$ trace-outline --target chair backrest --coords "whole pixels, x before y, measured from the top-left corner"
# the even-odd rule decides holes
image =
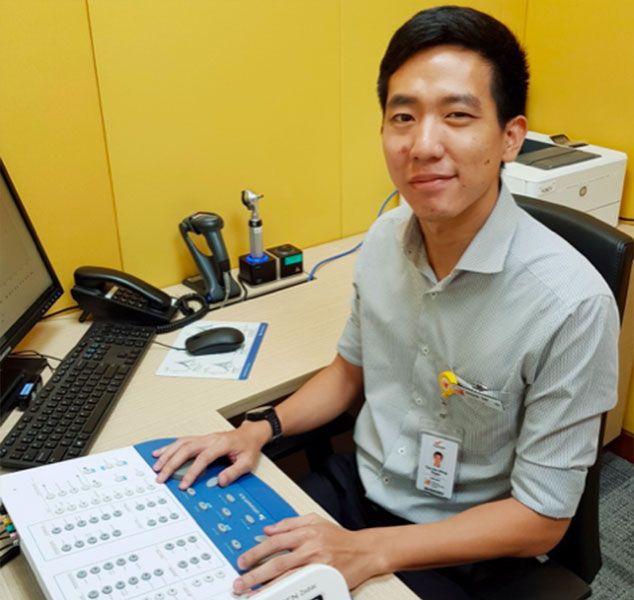
[[[634,252],[634,241],[631,237],[587,214],[566,207],[524,196],[514,195],[517,204],[540,222],[565,239],[590,261],[604,278],[615,296],[621,321],[623,317]],[[598,512],[600,459],[588,471],[584,491],[579,506],[566,534],[557,546],[549,553],[549,557],[575,573],[589,584],[601,567],[601,557],[599,539],[599,517]],[[603,439],[604,414],[599,441]]]

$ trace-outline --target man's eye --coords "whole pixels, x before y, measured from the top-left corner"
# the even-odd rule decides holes
[[[459,111],[455,111],[448,114],[447,117],[453,119],[465,119],[470,118],[474,115],[464,112]]]
[[[401,123],[409,122],[414,120],[413,116],[409,114],[405,113],[400,113],[393,115],[392,119],[394,122]]]

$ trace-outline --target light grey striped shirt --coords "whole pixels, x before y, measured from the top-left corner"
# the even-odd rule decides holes
[[[356,423],[355,438],[360,475],[369,498],[393,513],[417,523],[442,519],[481,503],[511,496],[541,514],[557,518],[573,516],[583,489],[587,468],[595,459],[601,414],[616,404],[618,315],[613,296],[601,276],[575,249],[520,209],[504,186],[496,206],[451,273],[439,282],[428,264],[420,226],[407,205],[388,212],[371,227],[356,264],[352,310],[337,349],[345,360],[363,367],[366,400]],[[438,421],[441,401],[438,375],[448,369],[470,385],[481,385],[503,403],[505,410],[500,412],[467,397],[450,396],[448,420],[465,430],[454,492],[451,500],[431,496],[416,488],[422,418]]]

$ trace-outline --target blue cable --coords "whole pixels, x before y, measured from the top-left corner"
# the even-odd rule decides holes
[[[346,256],[355,252],[362,246],[363,242],[364,241],[360,241],[356,246],[349,250],[344,252],[322,260],[315,265],[310,272],[307,281],[311,281],[314,277],[315,272],[322,266],[327,263],[342,257]],[[377,218],[380,217],[389,201],[398,193],[398,190],[394,190],[385,200],[381,206],[377,216]]]

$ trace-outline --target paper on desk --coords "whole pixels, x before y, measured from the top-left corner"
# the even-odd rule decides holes
[[[245,380],[249,374],[267,327],[267,323],[250,322],[198,321],[183,328],[172,346],[184,348],[186,339],[202,331],[216,327],[233,327],[238,329],[244,334],[245,340],[242,346],[234,352],[227,353],[193,356],[184,351],[170,350],[157,371],[157,375],[176,377],[235,379]]]

